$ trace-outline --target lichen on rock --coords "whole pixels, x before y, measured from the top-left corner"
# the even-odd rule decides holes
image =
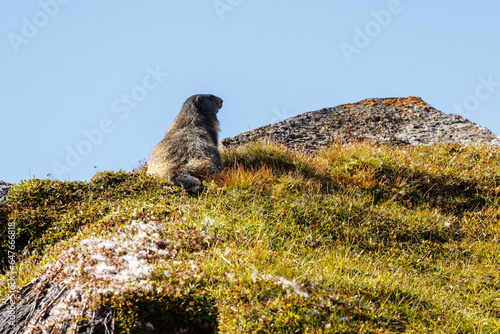
[[[446,114],[437,110],[418,97],[408,97],[404,98],[369,98],[353,104],[340,105],[333,108],[325,108],[317,111],[307,112],[276,123],[257,128],[230,138],[226,138],[221,141],[221,147],[234,147],[260,139],[269,139],[286,145],[291,148],[312,152],[327,147],[334,142],[346,143],[358,141],[367,141],[371,143],[403,146],[407,145],[458,144],[462,145],[471,144],[483,144],[500,145],[500,138],[485,128],[467,120],[462,116]]]

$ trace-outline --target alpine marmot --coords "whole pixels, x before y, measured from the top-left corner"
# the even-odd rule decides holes
[[[189,192],[195,193],[201,188],[201,178],[221,172],[223,168],[222,160],[218,148],[218,140],[219,122],[217,118],[218,110],[222,107],[223,99],[210,94],[200,94],[192,96],[186,100],[180,112],[167,132],[163,140],[152,150],[148,164],[147,172],[166,179],[176,185],[180,185]]]

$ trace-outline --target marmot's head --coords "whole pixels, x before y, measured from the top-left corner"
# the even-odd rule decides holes
[[[222,99],[214,95],[210,94],[199,94],[192,96],[186,100],[185,104],[193,104],[196,108],[198,110],[206,112],[213,112],[217,113],[220,108],[222,107],[223,101]]]

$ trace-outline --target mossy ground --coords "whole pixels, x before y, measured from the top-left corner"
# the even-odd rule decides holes
[[[154,286],[164,288],[112,297],[99,301],[117,311],[116,316],[124,329],[134,330],[134,323],[149,323],[158,330],[167,322],[188,328],[193,332],[259,333],[386,333],[390,332],[445,333],[500,333],[500,149],[484,146],[385,147],[365,144],[335,145],[316,155],[300,154],[270,143],[255,143],[249,146],[223,152],[226,169],[218,179],[207,182],[202,193],[194,197],[143,172],[106,172],[97,174],[90,182],[64,182],[45,180],[26,180],[12,189],[8,203],[0,205],[2,235],[7,237],[7,217],[17,228],[17,280],[21,286],[43,271],[45,265],[54,261],[62,250],[88,235],[107,235],[134,220],[152,221],[164,227],[161,237],[175,242],[175,257],[167,264],[149,259],[157,267],[149,279]],[[7,239],[2,237],[2,253],[6,254]],[[8,293],[6,282],[0,290],[2,297]]]

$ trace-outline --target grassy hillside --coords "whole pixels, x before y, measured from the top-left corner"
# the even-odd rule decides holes
[[[18,234],[16,246],[24,255],[17,259],[17,279],[20,286],[63,261],[64,267],[73,268],[62,274],[80,280],[87,310],[112,309],[122,330],[140,332],[139,325],[160,332],[166,328],[189,328],[188,332],[259,333],[376,333],[380,332],[483,333],[500,332],[500,149],[485,146],[387,147],[379,147],[366,144],[336,145],[316,155],[302,155],[273,144],[256,143],[247,147],[223,152],[226,171],[219,178],[206,183],[205,191],[197,197],[190,196],[178,188],[140,172],[106,172],[97,174],[90,182],[26,181],[12,189],[9,204],[0,204],[0,219],[15,222]],[[126,258],[128,266],[143,263],[134,272],[120,270],[121,279],[106,274],[104,261]],[[3,297],[9,293],[5,274],[0,292]],[[2,238],[2,254],[6,254],[7,238]],[[7,222],[2,224],[2,236],[7,236]]]

